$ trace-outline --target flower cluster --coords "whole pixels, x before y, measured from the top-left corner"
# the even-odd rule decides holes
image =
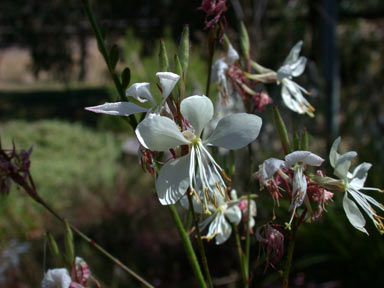
[[[283,196],[280,191],[286,190],[291,203],[289,209],[291,213],[291,218],[288,224],[289,228],[295,215],[297,208],[301,206],[306,198],[308,199],[307,188],[311,184],[312,188],[315,184],[310,182],[311,180],[305,176],[304,172],[307,166],[320,166],[324,160],[315,154],[308,151],[295,151],[285,156],[285,160],[283,160],[272,158],[265,160],[257,174],[262,187],[267,187],[277,205],[278,203],[278,198]],[[277,184],[284,184],[284,188],[283,188]],[[310,206],[307,205],[309,210],[311,210]]]
[[[11,150],[2,149],[0,141],[0,194],[8,193],[10,189],[12,181],[18,182],[23,181],[28,181],[33,185],[32,179],[30,176],[30,155],[32,152],[32,146],[28,151],[21,149],[23,150],[17,151],[14,143]]]
[[[303,44],[300,40],[292,49],[280,68],[276,71],[264,67],[252,60],[246,60],[256,72],[253,74],[249,72],[249,67],[242,69],[238,62],[239,57],[235,49],[228,42],[228,48],[227,57],[218,59],[213,66],[213,75],[215,75],[214,81],[216,81],[221,95],[226,96],[229,91],[237,92],[241,95],[244,103],[248,106],[251,104],[257,111],[262,111],[266,105],[273,101],[268,94],[259,89],[252,89],[259,83],[275,83],[282,86],[281,93],[282,99],[285,105],[291,110],[300,114],[307,114],[313,118],[315,109],[306,99],[302,94],[311,95],[308,91],[292,80],[293,77],[298,77],[304,72],[307,61],[307,57],[299,56]],[[232,89],[228,88],[227,78],[231,79]]]

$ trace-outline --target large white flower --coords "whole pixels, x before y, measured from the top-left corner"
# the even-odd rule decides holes
[[[357,229],[368,234],[367,230],[364,228],[366,221],[355,202],[356,202],[371,219],[381,234],[384,234],[384,225],[382,222],[383,217],[378,216],[376,212],[371,205],[372,204],[384,212],[384,206],[373,198],[359,191],[362,190],[367,190],[382,191],[381,189],[375,188],[364,187],[368,172],[372,165],[369,163],[362,163],[355,168],[351,174],[348,169],[350,168],[352,159],[356,157],[358,153],[351,151],[341,155],[337,151],[341,139],[339,136],[334,142],[331,148],[330,154],[329,156],[331,165],[334,169],[334,174],[342,180],[344,181],[345,189],[345,194],[343,200],[343,207],[347,217],[351,224]],[[348,196],[348,193],[355,201],[351,200]]]
[[[310,94],[308,91],[290,79],[300,76],[303,72],[307,62],[307,58],[302,56],[300,58],[299,55],[304,41],[299,41],[291,50],[289,54],[285,60],[282,66],[278,69],[277,74],[277,84],[282,83],[282,89],[281,94],[284,102],[287,107],[292,110],[300,114],[306,113],[312,117],[314,116],[313,112],[315,111],[314,107],[304,98],[303,93]]]
[[[130,96],[148,107],[140,106],[132,102],[124,102],[106,103],[98,106],[86,107],[85,109],[96,113],[100,113],[112,115],[127,116],[138,113],[142,112],[159,113],[165,102],[168,96],[169,96],[180,77],[179,75],[169,72],[159,72],[155,74],[160,80],[160,86],[162,90],[162,96],[160,102],[156,102],[149,89],[150,84],[146,82],[140,83],[134,83],[131,87],[127,89],[126,94],[127,97]]]
[[[140,142],[144,147],[154,151],[164,151],[179,145],[189,145],[189,153],[179,158],[170,161],[161,168],[156,183],[156,188],[160,202],[164,205],[172,204],[178,201],[185,193],[188,187],[195,190],[201,190],[202,194],[211,193],[218,187],[223,194],[227,187],[223,179],[224,171],[216,162],[205,147],[209,145],[232,149],[239,149],[254,141],[260,132],[262,121],[259,116],[243,113],[238,113],[222,118],[215,129],[207,139],[201,139],[201,135],[204,128],[212,118],[214,113],[213,105],[210,99],[205,96],[194,95],[185,99],[180,103],[180,111],[185,120],[189,122],[188,129],[181,131],[174,121],[166,117],[151,114],[137,126],[136,134]],[[203,195],[204,202],[207,206],[207,199]]]
[[[42,288],[69,288],[71,283],[71,278],[68,273],[68,271],[64,268],[60,268],[58,269],[51,269],[46,272],[42,281]]]
[[[261,181],[268,181],[278,170],[283,168],[292,169],[294,172],[292,183],[292,197],[291,204],[288,211],[292,211],[291,223],[295,212],[297,208],[301,206],[305,198],[307,189],[307,182],[304,173],[305,165],[316,166],[320,166],[324,160],[320,157],[315,154],[308,151],[295,151],[285,156],[285,161],[278,159],[272,158],[268,159],[262,164],[261,169]]]

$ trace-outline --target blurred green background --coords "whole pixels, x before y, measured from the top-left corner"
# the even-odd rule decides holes
[[[0,4],[1,15],[0,20],[0,135],[3,147],[11,147],[12,139],[21,150],[33,146],[31,171],[41,196],[74,224],[129,266],[159,287],[197,287],[169,213],[157,200],[150,175],[143,172],[136,156],[129,152],[136,148],[129,140],[133,133],[124,119],[93,114],[84,110],[86,106],[102,104],[116,95],[79,0],[37,1],[3,0]],[[316,118],[301,116],[287,110],[281,103],[279,86],[269,85],[265,87],[279,108],[291,132],[307,128],[310,134],[310,149],[326,159],[328,142],[333,140],[335,131],[343,138],[343,151],[356,150],[359,154],[357,162],[373,162],[367,186],[383,188],[384,154],[384,102],[384,2],[377,0],[358,1],[298,0],[283,1],[253,0],[227,1],[227,35],[238,49],[238,20],[244,20],[250,34],[252,58],[264,66],[277,70],[292,47],[299,39],[305,40],[302,54],[310,59],[305,72],[297,82],[312,92],[308,99],[316,108]],[[205,14],[197,9],[202,2],[196,0],[126,1],[92,1],[97,19],[107,31],[107,44],[119,44],[121,58],[118,69],[129,66],[132,73],[131,82],[150,82],[154,93],[158,63],[159,39],[164,38],[171,59],[176,51],[184,24],[189,24],[191,33],[191,57],[187,81],[187,95],[202,94],[206,86],[207,57],[207,31],[203,30]],[[380,272],[384,258],[384,240],[369,222],[369,237],[353,229],[346,218],[340,200],[342,195],[335,195],[335,201],[328,206],[328,211],[320,222],[302,225],[298,234],[292,274],[292,287],[382,287],[384,276]],[[44,270],[57,265],[47,249],[43,234],[49,229],[63,245],[63,227],[14,185],[9,196],[1,196],[0,204],[0,287],[39,287]],[[220,247],[208,242],[207,250],[216,287],[238,287],[240,276],[233,238]],[[77,254],[87,260],[96,277],[107,287],[140,287],[137,283],[76,237]],[[260,114],[264,121],[263,129],[255,145],[257,164],[269,157],[283,157],[269,108]],[[253,240],[251,257],[255,260],[254,287],[279,287],[280,265],[264,273],[263,249]],[[267,192],[261,192],[258,201],[259,214],[256,226],[270,218],[273,204]],[[339,95],[340,107],[329,113],[331,95]],[[222,56],[224,52],[219,45],[214,58]],[[383,195],[373,195],[383,203]],[[218,93],[214,84],[211,93]],[[336,119],[336,124],[329,123],[329,119]],[[29,248],[22,250],[26,242]]]

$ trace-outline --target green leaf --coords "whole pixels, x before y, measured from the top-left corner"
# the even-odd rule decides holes
[[[190,47],[189,38],[189,26],[187,25],[185,25],[182,34],[181,39],[178,50],[178,55],[180,60],[181,66],[185,74],[186,74],[188,68],[189,60],[189,51]]]
[[[299,138],[296,132],[294,132],[293,135],[292,139],[293,141],[293,150],[296,151],[300,150],[300,147]]]
[[[126,90],[130,82],[131,74],[129,67],[127,67],[122,71],[121,76],[121,78],[123,89]]]
[[[167,52],[164,40],[162,38],[160,41],[159,62],[159,71],[162,72],[167,72],[169,68],[169,63],[168,59]]]
[[[275,124],[279,135],[283,150],[285,155],[289,154],[291,152],[290,149],[290,142],[289,140],[287,131],[283,119],[282,119],[277,107],[276,106],[273,108]]]
[[[119,59],[119,49],[117,45],[115,44],[111,47],[110,51],[109,56],[110,61],[111,69],[114,70]]]
[[[75,258],[74,246],[72,230],[66,219],[65,221],[65,259],[67,267],[71,269]]]
[[[305,128],[301,136],[301,149],[307,151],[309,150],[309,140],[308,133],[306,129]]]
[[[54,238],[52,234],[48,232],[47,231],[46,236],[48,239],[48,241],[51,253],[57,257],[58,259],[62,260],[60,255],[60,251],[58,247],[57,243]]]
[[[178,96],[180,99],[180,93],[183,82],[183,78],[184,76],[183,74],[183,70],[181,65],[180,60],[177,54],[175,54],[174,59],[175,73],[181,76],[182,78],[177,84],[178,89]]]

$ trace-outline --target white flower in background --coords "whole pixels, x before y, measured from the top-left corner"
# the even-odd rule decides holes
[[[292,216],[290,222],[290,224],[297,208],[301,206],[305,198],[307,189],[307,182],[304,173],[305,165],[316,166],[320,166],[324,160],[320,157],[315,154],[308,151],[295,151],[285,156],[285,161],[279,159],[271,158],[265,161],[264,162],[261,167],[261,181],[265,182],[271,179],[276,172],[280,169],[286,168],[294,171],[294,174],[292,182],[292,197],[291,204],[288,211],[292,211]]]
[[[214,189],[218,188],[223,196],[227,187],[223,179],[225,175],[224,171],[211,156],[206,147],[211,145],[231,149],[239,149],[254,141],[260,132],[262,121],[259,116],[243,113],[236,113],[221,119],[215,129],[206,140],[201,139],[202,132],[212,118],[214,113],[212,101],[205,96],[194,95],[185,99],[180,103],[180,111],[184,119],[188,121],[187,129],[181,132],[178,126],[171,119],[159,115],[151,114],[137,126],[136,134],[140,142],[144,147],[153,151],[164,151],[180,145],[189,145],[189,153],[179,158],[171,160],[162,167],[156,180],[156,188],[160,202],[164,205],[172,204],[178,201],[185,193],[189,187],[194,190],[200,190],[205,206],[208,206],[208,201],[205,195],[209,192],[214,193]]]
[[[215,194],[209,193],[214,200],[206,207],[204,207],[201,201],[197,201],[196,198],[193,198],[193,207],[196,213],[202,214],[205,209],[209,209],[210,213],[211,214],[200,223],[200,229],[205,229],[209,224],[208,232],[204,238],[205,238],[209,241],[215,238],[216,245],[219,245],[227,241],[231,234],[232,230],[231,223],[237,225],[241,222],[242,215],[241,211],[238,205],[238,200],[226,202],[224,198],[216,188],[213,193]],[[189,205],[187,197],[183,197],[180,202],[184,208],[189,209]]]
[[[303,94],[304,93],[308,95],[311,94],[305,89],[290,79],[300,76],[303,72],[307,62],[307,58],[302,56],[300,58],[299,55],[304,41],[299,41],[291,50],[289,54],[285,60],[282,66],[278,69],[277,74],[277,83],[282,85],[282,89],[281,94],[284,102],[287,107],[292,110],[300,114],[306,113],[313,118],[315,109],[304,97]]]
[[[229,65],[233,65],[238,59],[239,61],[239,55],[237,51],[235,50],[231,44],[228,44],[228,48],[226,57],[219,58],[212,66],[212,82],[217,82],[218,84],[223,90],[221,94],[224,96],[224,95],[228,95],[228,91],[227,77],[226,73],[229,67]]]
[[[361,192],[360,190],[371,190],[383,192],[381,189],[375,188],[364,187],[368,172],[372,165],[369,163],[362,163],[355,168],[351,174],[348,169],[350,168],[352,159],[356,157],[358,153],[351,151],[341,155],[337,151],[341,138],[339,137],[334,142],[331,148],[330,154],[329,156],[331,165],[334,169],[334,174],[344,181],[345,189],[345,194],[343,200],[343,207],[347,217],[351,224],[357,229],[367,234],[368,234],[367,230],[364,227],[366,222],[365,219],[356,203],[359,204],[360,208],[369,216],[381,234],[384,234],[384,225],[382,222],[383,217],[377,215],[376,211],[372,208],[371,204],[372,204],[384,212],[384,206],[373,198]],[[348,197],[348,195],[352,196],[353,200]]]
[[[60,268],[58,269],[50,269],[46,272],[42,281],[42,288],[69,288],[71,284],[71,277],[69,276],[68,271],[64,268]]]
[[[126,97],[131,96],[132,97],[147,107],[140,106],[132,102],[123,102],[107,103],[97,106],[87,107],[84,109],[97,113],[101,113],[105,114],[123,116],[127,116],[138,113],[143,112],[156,113],[160,113],[161,108],[163,107],[167,98],[171,93],[173,89],[180,77],[179,75],[169,72],[159,72],[155,74],[160,80],[160,86],[162,90],[162,96],[160,102],[156,102],[149,89],[150,84],[146,82],[133,84],[126,92]]]

